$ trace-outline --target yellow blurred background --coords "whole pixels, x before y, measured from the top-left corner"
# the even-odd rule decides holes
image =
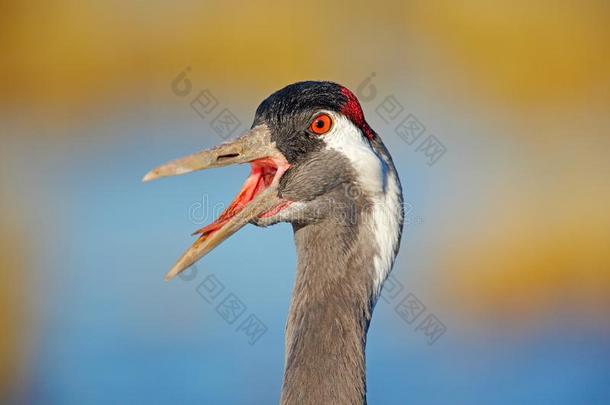
[[[408,199],[417,207],[428,206],[424,219],[428,275],[419,279],[414,270],[397,273],[406,286],[413,280],[445,314],[475,326],[500,323],[499,330],[529,330],[568,308],[569,316],[610,327],[610,135],[610,3],[606,1],[443,1],[393,1],[334,3],[319,1],[287,2],[194,2],[42,1],[0,3],[0,116],[3,122],[0,142],[24,147],[0,148],[0,199],[0,317],[4,331],[0,346],[0,391],[6,393],[28,389],[28,359],[37,354],[31,334],[38,330],[46,298],[33,298],[31,285],[41,286],[30,269],[38,263],[35,241],[61,248],[61,232],[25,225],[34,204],[23,202],[32,195],[20,181],[29,156],[15,156],[14,151],[48,147],[55,166],[83,151],[128,142],[122,133],[105,131],[103,137],[87,130],[135,108],[152,117],[165,110],[190,117],[187,105],[170,92],[169,83],[188,65],[197,87],[210,87],[224,104],[234,106],[252,116],[256,103],[278,88],[297,80],[330,79],[354,89],[373,71],[380,96],[395,94],[446,142],[447,158],[434,167],[409,165],[408,179],[427,178],[420,187],[423,201]],[[393,131],[373,115],[379,99],[364,105],[366,115],[381,135]],[[402,251],[400,265],[406,269],[413,254]]]

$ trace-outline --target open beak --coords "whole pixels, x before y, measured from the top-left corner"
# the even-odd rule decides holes
[[[168,281],[189,267],[253,219],[272,215],[287,207],[292,202],[278,197],[277,192],[280,178],[290,166],[283,155],[271,140],[270,134],[266,126],[262,125],[253,128],[232,142],[222,144],[212,149],[199,152],[189,156],[175,160],[154,169],[144,176],[143,181],[145,182],[164,177],[179,175],[200,170],[245,163],[251,163],[251,172],[238,195],[213,223],[195,232],[199,237],[194,243],[182,256],[164,278]]]

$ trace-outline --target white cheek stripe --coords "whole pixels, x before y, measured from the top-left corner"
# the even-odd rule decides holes
[[[375,275],[374,286],[375,300],[379,294],[381,288],[391,269],[394,261],[396,248],[399,238],[402,209],[400,201],[400,188],[398,180],[394,173],[388,170],[388,164],[370,148],[358,128],[353,125],[346,117],[330,112],[326,112],[332,115],[335,121],[334,126],[328,134],[324,136],[327,147],[341,153],[349,159],[355,169],[360,183],[373,199],[372,213],[368,222],[379,248],[378,254],[374,259],[374,271]]]
[[[388,172],[387,179],[388,188],[381,201],[375,203],[373,210],[372,220],[374,225],[374,233],[380,249],[380,253],[374,260],[376,273],[375,288],[376,298],[381,290],[383,283],[387,277],[391,269],[393,264],[400,231],[402,212],[401,202],[399,197],[400,189],[397,178],[394,173]]]

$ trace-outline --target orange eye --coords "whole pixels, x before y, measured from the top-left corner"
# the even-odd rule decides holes
[[[317,135],[322,135],[328,132],[331,128],[333,123],[331,117],[327,114],[322,113],[316,116],[312,121],[310,125],[309,130],[313,133]]]

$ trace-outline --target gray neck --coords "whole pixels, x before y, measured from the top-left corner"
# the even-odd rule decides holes
[[[285,370],[281,401],[281,405],[306,404],[366,404],[365,353],[366,336],[371,316],[374,292],[373,279],[373,262],[375,251],[355,225],[333,220],[324,221],[301,227],[294,225],[294,230],[298,259],[296,278],[287,324]]]

